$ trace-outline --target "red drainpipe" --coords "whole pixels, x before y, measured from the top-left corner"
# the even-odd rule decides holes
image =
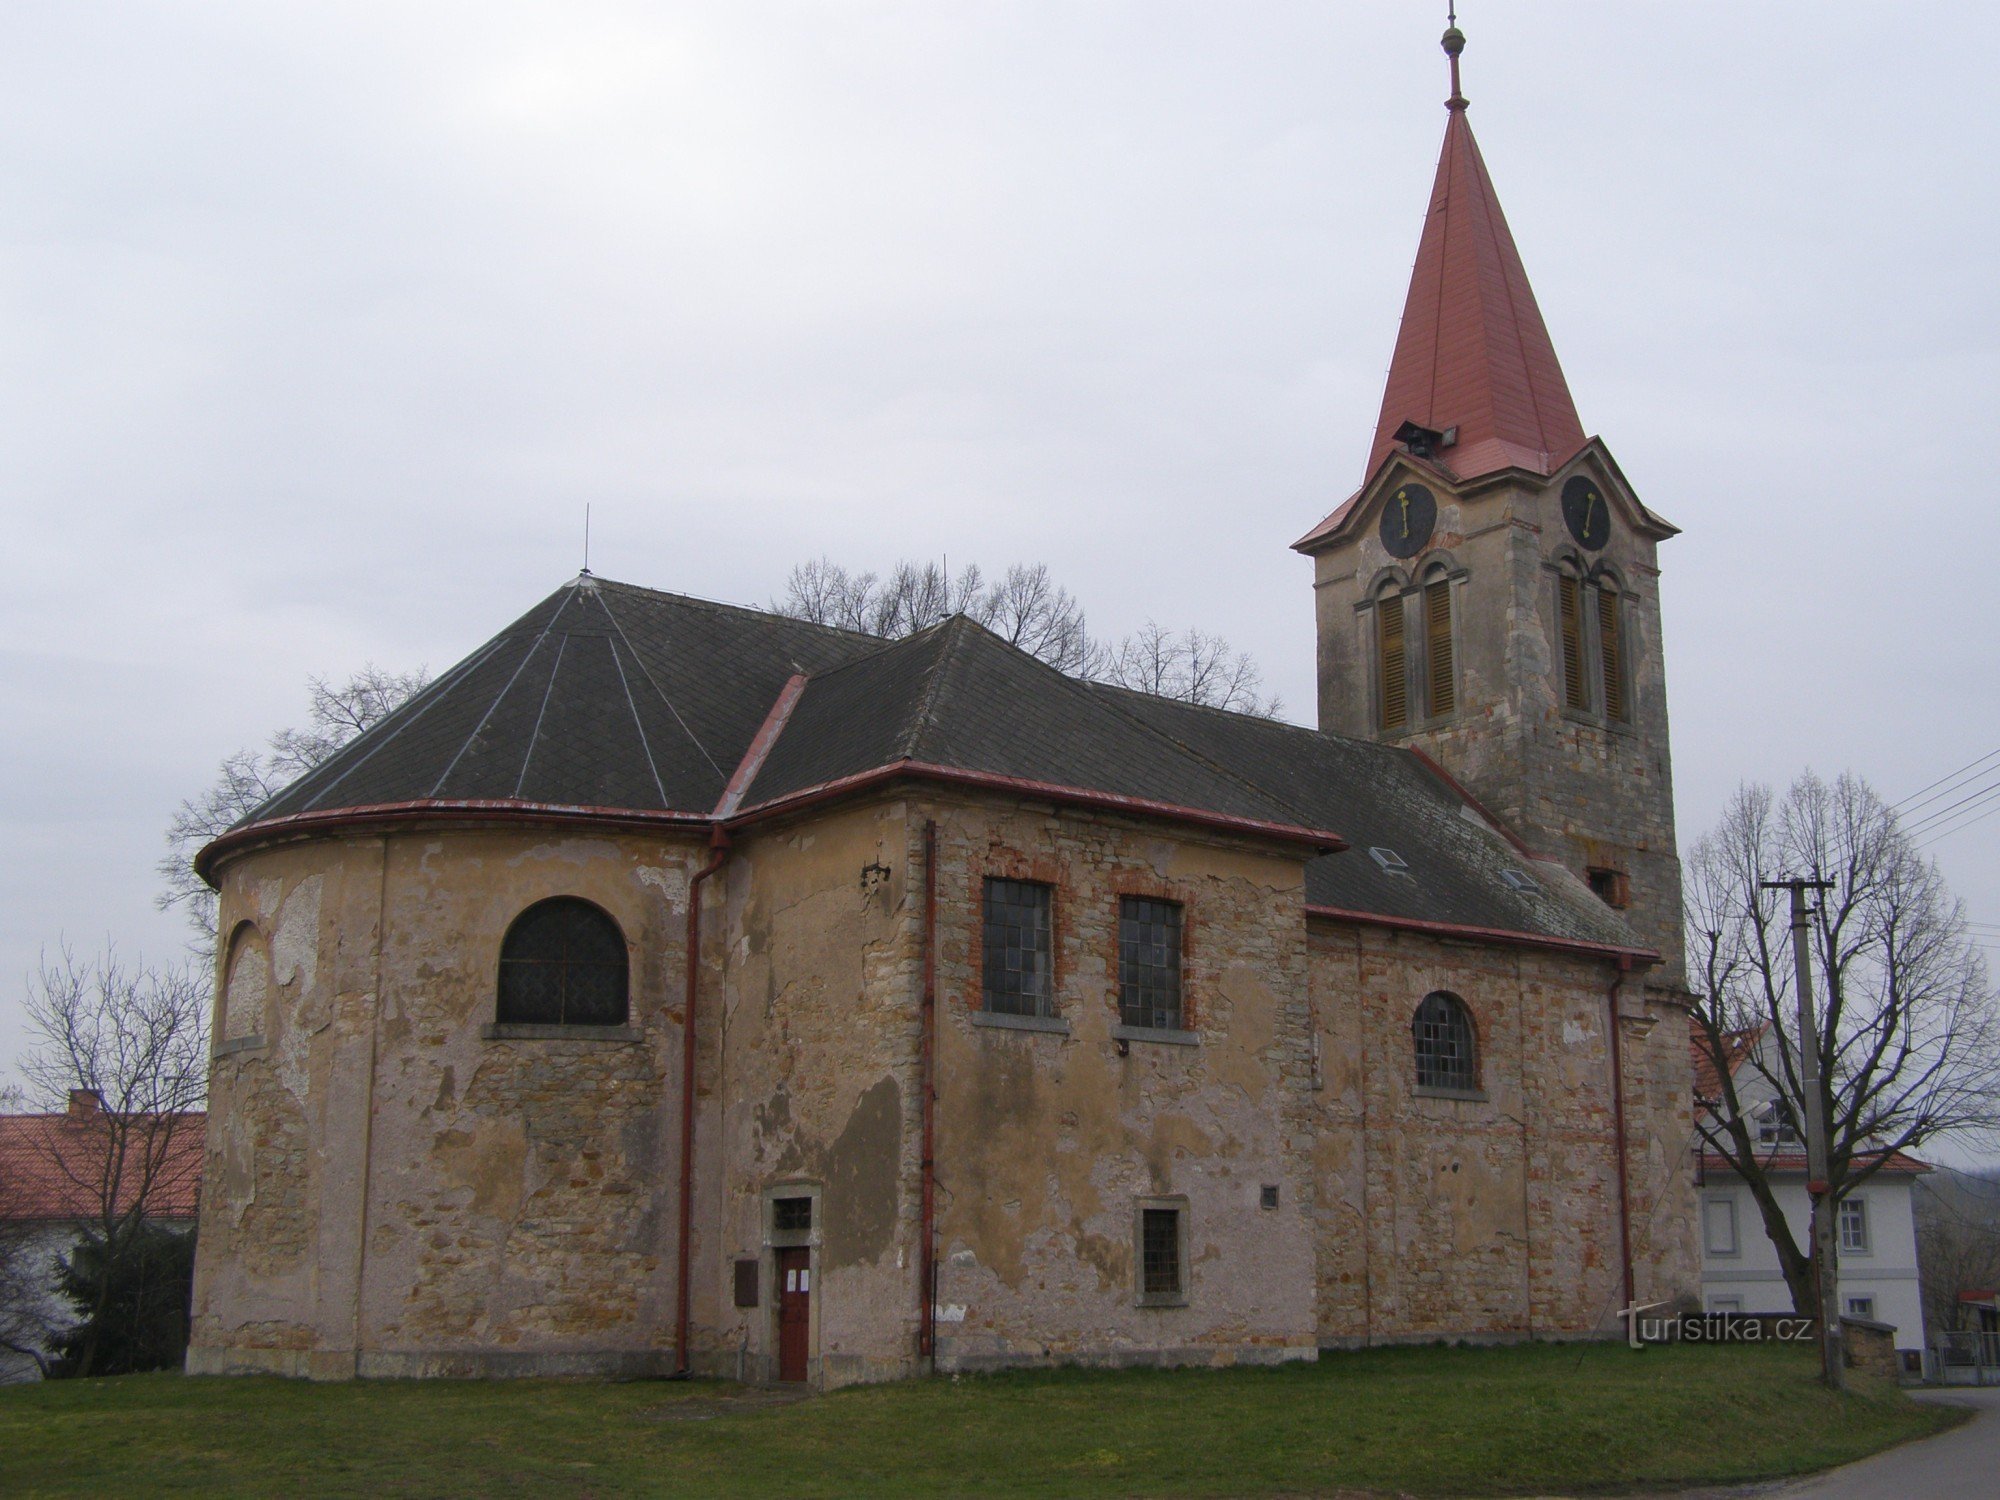
[[[1636,1298],[1631,1239],[1631,1224],[1622,1071],[1622,1055],[1618,1009],[1620,992],[1632,962],[1629,956],[1621,954],[1617,959],[1617,969],[1608,991],[1610,1050],[1619,1209],[1619,1221],[1624,1295],[1626,1307],[1632,1306]]]
[[[676,1310],[676,1377],[690,1375],[689,1344],[692,1189],[695,1115],[696,1015],[700,966],[701,885],[721,869],[728,855],[729,836],[720,823],[711,826],[711,860],[690,881],[687,907],[680,1154]]]
[[[934,1359],[936,1285],[934,1133],[935,1126],[936,930],[937,895],[936,878],[936,821],[926,820],[924,840],[924,900],[920,1075],[922,1134],[921,1157],[921,1193],[920,1358]]]

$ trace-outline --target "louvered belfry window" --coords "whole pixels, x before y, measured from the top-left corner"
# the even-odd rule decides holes
[[[1469,1092],[1478,1089],[1478,1077],[1475,1036],[1468,1011],[1458,998],[1445,992],[1433,992],[1424,998],[1413,1019],[1416,1071],[1416,1082],[1419,1087]]]
[[[1400,594],[1386,593],[1377,600],[1376,613],[1379,644],[1379,666],[1381,701],[1381,728],[1392,731],[1405,728],[1408,723],[1407,651],[1404,602]]]
[[[1428,688],[1428,710],[1431,717],[1449,715],[1455,711],[1455,663],[1453,653],[1451,584],[1448,578],[1438,578],[1428,583],[1424,590],[1424,611],[1426,626],[1426,653]]]
[[[1618,595],[1612,589],[1600,587],[1597,594],[1600,657],[1606,718],[1621,722],[1628,718],[1627,691]]]
[[[1583,618],[1580,594],[1581,584],[1575,576],[1566,573],[1559,575],[1559,618],[1565,707],[1574,711],[1587,712],[1590,706],[1588,685],[1583,657]]]
[[[515,919],[502,942],[496,1020],[508,1024],[587,1025],[623,1025],[628,1018],[628,956],[624,936],[610,916],[590,902],[570,897],[557,897],[530,906]]]

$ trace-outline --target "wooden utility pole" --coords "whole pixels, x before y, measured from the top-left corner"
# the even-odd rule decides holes
[[[1811,1226],[1813,1281],[1818,1308],[1823,1383],[1838,1391],[1846,1388],[1844,1346],[1838,1310],[1837,1213],[1828,1191],[1829,1157],[1828,1132],[1821,1073],[1819,1029],[1812,997],[1810,958],[1810,918],[1814,909],[1808,905],[1806,893],[1834,889],[1834,882],[1816,879],[1794,879],[1759,882],[1763,889],[1787,889],[1790,893],[1798,1025],[1799,1075],[1804,1108],[1802,1126],[1806,1138]]]

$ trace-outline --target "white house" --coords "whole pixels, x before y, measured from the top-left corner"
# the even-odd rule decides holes
[[[1886,1163],[1840,1203],[1837,1240],[1840,1307],[1844,1315],[1894,1325],[1898,1351],[1921,1351],[1925,1341],[1912,1194],[1914,1178],[1932,1169],[1902,1152],[1891,1152]],[[1698,1164],[1703,1300],[1707,1312],[1790,1312],[1792,1300],[1752,1191],[1724,1156],[1704,1149]],[[1739,1099],[1756,1120],[1756,1136],[1779,1202],[1797,1243],[1804,1247],[1809,1237],[1810,1209],[1805,1148],[1783,1100],[1753,1056],[1775,1044],[1766,1030],[1734,1038],[1729,1059]],[[1696,1044],[1697,1096],[1703,1106],[1718,1096],[1712,1063]]]

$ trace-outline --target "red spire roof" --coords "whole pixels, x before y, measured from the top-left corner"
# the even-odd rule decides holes
[[[1453,93],[1445,138],[1367,471],[1370,477],[1395,445],[1394,434],[1406,421],[1440,432],[1456,427],[1456,444],[1438,450],[1436,458],[1462,479],[1517,465],[1548,475],[1582,448],[1586,438],[1526,274],[1466,117],[1466,102],[1457,89],[1457,57],[1447,33],[1447,51],[1453,52]]]

